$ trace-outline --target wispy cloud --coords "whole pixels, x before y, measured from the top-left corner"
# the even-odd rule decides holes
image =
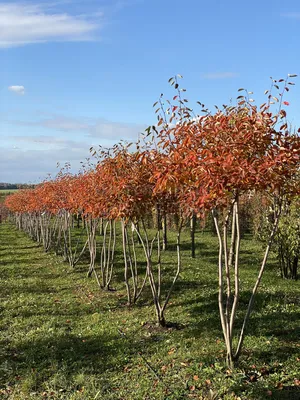
[[[63,116],[52,116],[54,117],[47,118],[34,122],[29,122],[19,121],[18,124],[21,125],[35,126],[39,126],[50,129],[67,132],[84,132],[89,130],[90,126],[89,124],[85,122],[75,118],[71,118]]]
[[[81,161],[84,161],[89,154],[88,147],[87,145],[86,148],[73,147],[44,149],[45,150],[31,150],[15,149],[10,151],[0,148],[0,181],[9,182],[39,182],[45,179],[50,174],[54,177],[58,171],[56,167],[57,163],[64,165],[67,161],[71,163],[73,172],[77,172],[81,167]],[[19,168],[21,164],[23,167]]]
[[[234,72],[211,72],[209,73],[203,74],[202,77],[204,79],[222,79],[233,78],[238,76],[238,74]]]
[[[125,139],[126,140],[134,140],[138,138],[138,134],[146,129],[147,125],[108,121],[109,120],[99,119],[94,120],[87,118],[76,118],[64,116],[57,116],[56,115],[43,119],[36,121],[5,120],[7,122],[22,126],[37,126],[67,133],[78,132],[84,133],[88,136],[97,138],[115,140]]]
[[[54,147],[68,149],[66,148],[77,149],[88,148],[88,144],[86,142],[70,140],[64,138],[60,138],[49,136],[40,135],[38,136],[9,136],[10,141],[22,142],[28,145],[32,144],[43,147],[47,146],[48,150],[50,146],[52,148]],[[8,138],[4,137],[4,140]]]
[[[95,40],[97,37],[97,32],[102,26],[100,13],[96,13],[92,15],[74,15],[58,12],[54,12],[46,3],[40,4],[17,2],[7,2],[0,4],[0,48],[6,48],[26,45],[34,43],[40,43],[52,41],[82,41]]]
[[[283,13],[279,14],[282,16],[280,17],[284,17],[292,19],[300,19],[300,12],[285,12],[287,13]]]
[[[9,86],[8,89],[9,90],[19,95],[24,95],[25,93],[25,88],[24,86],[16,85],[11,85],[13,86]]]

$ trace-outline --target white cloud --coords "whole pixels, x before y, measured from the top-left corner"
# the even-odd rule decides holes
[[[35,183],[40,182],[46,178],[50,173],[53,177],[58,173],[57,164],[63,165],[67,162],[71,162],[72,171],[77,173],[81,167],[81,161],[84,161],[89,155],[88,146],[79,148],[72,147],[38,150],[21,150],[15,149],[11,151],[0,148],[0,182],[33,182]]]
[[[27,144],[36,144],[40,146],[45,145],[46,145],[48,149],[50,145],[52,147],[67,148],[81,148],[85,147],[88,148],[88,144],[85,142],[80,142],[63,138],[60,138],[52,136],[46,136],[42,135],[36,136],[18,136],[14,135],[16,136],[3,137],[4,141],[5,140],[9,139],[11,141],[24,142]]]
[[[80,132],[81,131],[86,131],[89,129],[89,125],[86,123],[82,122],[79,120],[74,118],[70,118],[62,116],[53,116],[55,117],[45,119],[37,122],[28,123],[31,125],[40,126],[51,129],[68,132],[71,131],[75,132],[76,131]]]
[[[96,12],[93,16],[87,15],[70,15],[72,14],[54,12],[49,9],[46,4],[9,3],[0,3],[0,48],[6,48],[20,46],[35,43],[40,43],[52,41],[80,41],[95,40],[96,36],[96,31],[102,27],[99,21],[100,14]]]
[[[286,13],[282,13],[281,16],[284,17],[294,19],[300,19],[300,12],[288,12]]]
[[[35,182],[43,180],[50,172],[53,176],[59,171],[55,168],[58,161],[62,166],[66,162],[70,161],[72,166],[73,172],[78,172],[87,158],[92,158],[89,150],[91,146],[97,149],[99,145],[109,148],[122,139],[135,142],[138,138],[139,133],[143,131],[147,127],[143,125],[116,122],[82,117],[78,118],[60,115],[49,115],[37,121],[4,120],[5,123],[21,126],[38,127],[37,134],[25,135],[24,136],[6,133],[0,136],[1,145],[0,146],[0,181],[11,182]],[[41,128],[49,128],[49,135],[39,135]],[[60,134],[50,131],[60,131]],[[36,130],[30,129],[31,133]]]
[[[139,132],[144,132],[147,127],[146,125],[129,123],[121,123],[102,120],[99,120],[89,127],[89,136],[101,138],[108,138],[116,140],[122,139],[137,140]]]
[[[24,95],[25,94],[25,90],[24,86],[14,85],[13,86],[9,86],[8,89],[13,92],[20,95]]]
[[[202,78],[207,79],[220,79],[233,78],[238,76],[238,74],[233,72],[218,72],[214,73],[207,73],[202,75]]]
[[[81,119],[64,116],[54,116],[34,122],[20,121],[6,121],[21,126],[38,126],[54,130],[66,132],[80,132],[84,133],[88,136],[103,139],[118,140],[122,139],[129,140],[137,140],[139,133],[144,131],[147,127],[147,125],[129,123],[115,122],[99,119],[94,120],[86,118],[81,118]]]

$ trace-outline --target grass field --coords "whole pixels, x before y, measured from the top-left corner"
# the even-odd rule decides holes
[[[3,203],[4,202],[6,197],[11,194],[15,193],[18,189],[3,189],[1,190],[0,191],[0,203]]]
[[[190,258],[187,233],[183,241],[183,270],[167,312],[167,319],[179,324],[180,329],[160,329],[155,326],[153,308],[146,294],[137,306],[128,309],[122,280],[121,248],[117,249],[118,261],[113,285],[117,291],[105,292],[99,290],[94,280],[86,278],[87,265],[83,263],[73,270],[57,256],[43,253],[41,248],[10,224],[1,224],[0,229],[0,310],[1,314],[0,359],[0,399],[122,399],[126,400],[233,399],[300,399],[299,381],[300,375],[300,295],[299,282],[281,280],[278,276],[274,254],[271,258],[262,283],[251,319],[239,367],[232,371],[226,369],[224,357],[224,345],[218,316],[216,263],[217,259],[216,239],[207,233],[197,232],[197,248],[196,259]],[[262,253],[262,245],[246,237],[242,244],[242,295],[239,308],[244,310]],[[165,259],[170,261],[175,255],[170,251],[165,254]],[[238,316],[240,324],[242,316],[241,312]]]
[[[6,195],[14,193],[20,189],[0,189],[0,195]]]

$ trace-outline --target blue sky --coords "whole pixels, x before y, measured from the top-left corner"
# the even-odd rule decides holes
[[[0,60],[1,64],[0,85],[0,182],[39,182],[50,173],[55,176],[57,163],[71,162],[74,171],[78,170],[82,161],[89,157],[89,147],[98,145],[111,146],[121,139],[135,141],[139,133],[156,121],[152,106],[162,92],[168,97],[174,95],[168,84],[168,78],[178,73],[184,76],[182,84],[187,90],[187,97],[193,105],[199,99],[212,109],[214,104],[221,105],[235,98],[240,87],[253,91],[258,104],[263,101],[263,93],[270,85],[270,77],[283,78],[289,73],[298,74],[300,67],[300,2],[296,0],[287,1],[271,0],[244,2],[233,0],[184,0],[94,0],[0,1]],[[300,84],[296,81],[286,98],[290,103],[288,113],[290,122],[294,125],[300,124],[299,112]]]

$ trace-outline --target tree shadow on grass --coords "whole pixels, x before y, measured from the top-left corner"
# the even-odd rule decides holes
[[[22,379],[29,375],[34,371],[37,371],[40,385],[56,373],[64,374],[66,378],[71,381],[71,377],[79,373],[84,373],[88,375],[97,375],[101,380],[101,375],[110,370],[121,369],[131,357],[136,355],[136,346],[132,346],[129,340],[117,334],[106,333],[90,336],[77,336],[72,334],[72,332],[67,332],[62,335],[54,335],[44,338],[40,337],[34,340],[26,340],[20,345],[16,347],[4,342],[0,343],[2,350],[0,353],[0,364],[5,365],[10,374],[3,374],[0,378],[0,387],[11,386],[17,383],[15,376],[18,375]]]
[[[30,244],[23,246],[18,245],[17,248],[19,252],[20,250],[20,254],[24,254],[28,251],[27,250],[37,249],[37,250],[41,248],[41,245],[37,243],[35,244]],[[6,243],[1,240],[1,244],[4,248],[4,246],[8,246],[12,243],[10,241],[6,242]],[[10,249],[6,248],[4,249],[0,249],[0,255],[1,253],[5,253]],[[13,254],[16,254],[14,250]],[[2,240],[2,237],[1,238]],[[23,250],[25,251],[22,251]]]
[[[38,264],[41,262],[41,257],[34,257],[26,258],[22,258],[21,259],[22,255],[13,254],[13,256],[10,260],[4,261],[6,260],[1,260],[1,266],[7,266],[11,265],[12,266],[16,265],[29,264],[31,265]]]
[[[289,296],[283,292],[278,292],[274,294],[257,293],[256,296],[253,309],[248,322],[248,330],[246,327],[246,335],[251,336],[262,336],[284,338],[285,342],[292,342],[299,338],[300,332],[300,327],[296,324],[300,319],[300,312],[290,312],[284,309],[284,305],[295,300],[294,296]],[[193,324],[189,331],[189,335],[192,331],[194,337],[200,336],[204,331],[215,332],[221,334],[221,328],[218,304],[218,293],[208,295],[204,293],[188,301],[182,303],[184,306],[189,308],[189,312],[192,318]],[[241,327],[248,303],[251,295],[251,291],[245,291],[241,293],[235,325],[237,330]],[[279,303],[279,308],[271,310],[269,313],[264,312],[265,308],[272,303],[275,307]],[[180,304],[176,302],[176,307]]]
[[[251,390],[252,394],[251,399],[265,400],[269,399],[276,400],[300,400],[300,387],[292,385],[282,385],[279,389],[274,386],[267,388],[260,382],[253,382],[246,380],[242,383],[232,385],[231,390],[235,393],[244,396],[246,391]]]
[[[66,323],[65,332],[44,332],[37,337],[28,339],[24,338],[18,345],[14,345],[10,338],[0,341],[0,365],[5,366],[6,373],[0,376],[0,388],[9,386],[13,387],[34,374],[35,378],[34,386],[36,390],[43,391],[46,385],[51,386],[53,377],[58,374],[60,381],[64,382],[61,386],[61,390],[70,392],[78,389],[73,378],[83,373],[85,381],[89,382],[89,376],[97,378],[97,385],[100,389],[102,395],[112,390],[113,383],[109,379],[110,374],[118,371],[121,377],[127,364],[130,364],[140,358],[143,352],[155,352],[157,347],[156,335],[151,339],[143,339],[137,331],[135,335],[127,335],[116,327],[108,328],[106,332],[78,334],[73,333],[71,328]],[[153,379],[151,370],[148,375]],[[141,364],[145,363],[141,357]],[[57,384],[55,390],[60,389]]]

